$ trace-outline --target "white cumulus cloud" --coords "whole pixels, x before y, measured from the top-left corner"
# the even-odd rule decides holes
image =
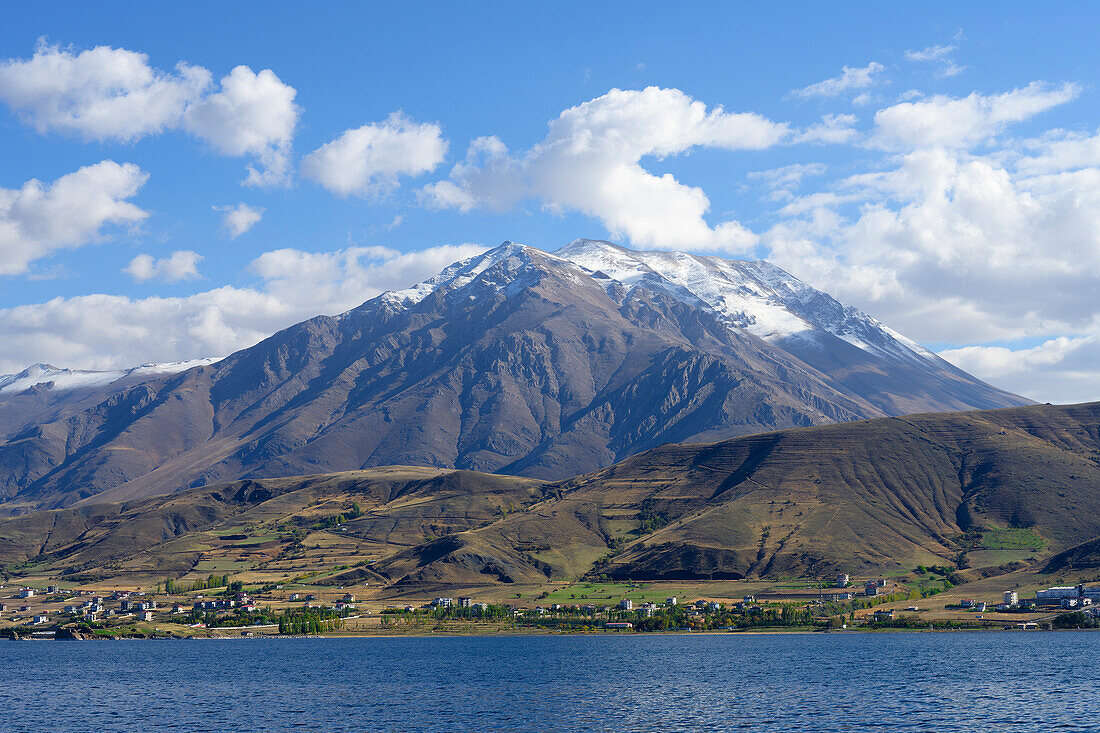
[[[250,206],[244,203],[240,203],[235,206],[214,206],[213,210],[223,212],[222,229],[231,239],[235,239],[245,233],[260,221],[265,210],[262,208]]]
[[[940,351],[940,356],[968,372],[1035,400],[1062,403],[1094,401],[1100,398],[1100,334],[1080,337],[1057,337],[1035,346],[1015,349],[1001,346],[970,346]]]
[[[204,258],[200,255],[190,250],[179,250],[171,253],[167,258],[155,258],[146,254],[135,256],[123,271],[139,282],[155,279],[170,283],[186,280],[196,279],[200,277],[197,266]]]
[[[443,245],[405,253],[383,247],[355,247],[333,252],[312,253],[288,249],[265,253],[254,260],[248,269],[261,280],[255,287],[221,287],[187,296],[138,298],[100,294],[54,299],[46,302],[0,309],[0,373],[16,372],[31,363],[43,361],[73,368],[115,369],[152,361],[179,361],[212,354],[227,354],[251,345],[285,327],[323,313],[341,313],[386,290],[405,288],[436,273],[448,264],[485,251],[483,244]]]
[[[1072,82],[1053,87],[1037,81],[1025,87],[994,95],[985,95],[975,92],[962,99],[939,95],[919,101],[903,102],[878,111],[875,115],[875,130],[870,141],[871,146],[892,150],[903,150],[924,147],[968,148],[986,141],[1005,130],[1009,125],[1026,120],[1054,107],[1074,100],[1080,93],[1080,87]]]
[[[210,70],[180,61],[171,73],[151,67],[147,54],[103,45],[80,52],[40,42],[31,58],[0,60],[0,99],[40,133],[55,131],[79,136],[89,140],[129,142],[180,127],[209,144],[219,154],[236,157],[251,156],[259,163],[250,165],[246,183],[253,185],[277,185],[288,181],[290,148],[298,117],[294,88],[285,84],[269,69],[253,72],[248,66],[236,66],[215,88]]]
[[[950,55],[958,48],[953,45],[932,45],[918,51],[910,50],[905,51],[905,59],[916,62],[934,63],[939,65],[939,75],[943,77],[956,76],[966,68],[955,63]]]
[[[1086,327],[1100,311],[1095,294],[1100,277],[1100,171],[1076,171],[1032,177],[1004,167],[995,157],[972,156],[940,148],[907,153],[895,169],[850,177],[835,186],[835,191],[808,195],[785,206],[786,217],[764,237],[778,265],[872,311],[903,332],[922,341],[962,343],[1021,338],[1053,332],[1074,332]]]
[[[762,182],[770,191],[769,198],[773,200],[783,200],[793,196],[793,191],[799,188],[806,178],[821,176],[827,171],[827,165],[819,163],[810,163],[808,164],[793,164],[763,171],[754,171],[747,174],[748,179]]]
[[[135,165],[106,160],[65,175],[48,185],[32,178],[17,189],[0,189],[0,276],[25,273],[31,263],[61,249],[78,247],[96,241],[105,227],[112,225],[129,226],[139,224],[149,214],[128,200],[135,196],[149,176]]]
[[[925,48],[919,51],[907,50],[904,56],[909,60],[919,62],[937,61],[942,60],[955,50],[956,47],[952,45],[933,45]]]
[[[794,133],[789,142],[798,143],[841,144],[854,141],[859,135],[854,126],[858,120],[856,116],[851,114],[828,114],[823,116],[822,121]]]
[[[426,185],[417,192],[423,204],[431,208],[450,209],[455,209],[462,212],[468,212],[478,207],[479,203],[478,198],[464,186],[449,180],[441,180]]]
[[[261,254],[248,268],[264,280],[265,290],[286,302],[298,303],[303,310],[317,307],[316,296],[322,292],[323,312],[341,312],[387,290],[401,289],[436,274],[453,262],[479,254],[487,249],[483,245],[464,244],[460,245],[444,245],[403,253],[387,247],[352,247],[337,251],[314,253],[293,249],[274,250]]]
[[[0,62],[0,98],[21,117],[41,133],[56,131],[79,135],[87,139],[131,141],[178,126],[184,112],[211,82],[211,74],[203,68],[179,63],[173,75],[151,68],[146,54],[103,46],[78,53],[41,42],[30,59],[10,59]]]
[[[368,196],[381,190],[396,187],[399,176],[417,176],[433,170],[444,160],[448,147],[440,126],[434,123],[418,123],[399,112],[394,112],[383,122],[367,124],[344,132],[337,138],[325,144],[305,157],[301,165],[303,175],[317,182],[330,191],[341,196],[355,195]]]
[[[788,96],[801,99],[836,97],[851,91],[862,90],[872,86],[878,82],[885,68],[883,64],[873,61],[864,67],[854,67],[844,66],[840,75],[816,83],[800,89],[792,90]]]
[[[753,113],[731,113],[719,107],[710,108],[676,89],[650,87],[640,91],[613,89],[605,95],[568,109],[550,123],[548,136],[529,150],[514,155],[494,136],[473,141],[464,161],[455,166],[449,180],[426,186],[421,193],[430,204],[464,210],[475,208],[508,209],[527,198],[539,199],[548,210],[576,210],[600,219],[615,237],[626,237],[637,246],[691,248],[739,252],[752,248],[757,237],[736,220],[709,225],[705,218],[711,203],[702,189],[682,184],[669,174],[656,176],[641,165],[643,157],[665,158],[701,148],[760,150],[777,144],[790,134],[790,127]]]
[[[298,109],[294,102],[297,90],[285,84],[269,69],[253,72],[248,66],[238,66],[220,81],[220,90],[203,98],[189,108],[184,118],[184,128],[206,141],[219,153],[229,156],[255,155],[261,167],[250,165],[246,184],[263,186],[284,184],[288,181],[290,148],[298,117]]]
[[[876,118],[876,135],[889,135],[891,155],[868,172],[854,174],[802,195],[790,185],[776,224],[762,236],[769,258],[792,273],[868,311],[909,336],[926,343],[959,345],[942,351],[946,358],[993,383],[1041,401],[1082,401],[1100,398],[1097,362],[1100,337],[1100,136],[1054,129],[1031,140],[1011,137],[1010,127],[1078,95],[1076,86],[1034,84],[1002,94],[944,97],[883,109]],[[782,170],[773,175],[778,186],[785,181]],[[797,169],[789,179],[799,182]]]

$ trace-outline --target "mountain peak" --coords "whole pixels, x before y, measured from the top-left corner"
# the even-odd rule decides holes
[[[151,362],[127,369],[102,371],[62,368],[44,363],[33,364],[18,373],[9,375],[0,375],[0,395],[16,394],[40,385],[49,385],[53,391],[60,392],[105,386],[125,377],[145,378],[181,372],[197,366],[205,366],[219,361],[221,357],[212,357],[175,362],[159,363]]]
[[[41,383],[47,383],[60,376],[64,376],[81,373],[67,369],[61,368],[45,363],[36,363],[30,365],[21,371],[14,374],[0,375],[0,393],[6,393],[23,390]]]
[[[501,265],[507,266],[507,281],[491,283],[499,290],[512,285],[523,272],[559,259],[539,249],[507,240],[501,244],[478,255],[453,263],[438,274],[404,290],[389,291],[380,296],[386,303],[399,307],[407,307],[420,302],[430,294],[437,291],[453,292],[468,285],[481,277],[490,270]]]
[[[384,294],[339,319],[311,319],[230,357],[215,368],[192,370],[186,378],[165,377],[187,364],[148,366],[117,372],[55,370],[12,382],[0,379],[0,514],[6,497],[21,495],[19,506],[54,507],[77,501],[113,501],[249,476],[285,476],[386,465],[420,465],[495,471],[545,478],[563,478],[665,443],[708,441],[767,430],[922,411],[1001,406],[1024,402],[968,376],[932,355],[924,356],[876,321],[766,263],[735,261],[680,252],[639,252],[596,240],[578,240],[555,254],[509,241],[452,265],[412,289]]]
[[[554,254],[571,261],[590,273],[602,273],[606,286],[616,281],[629,289],[640,287],[663,292],[683,302],[709,311],[731,326],[741,329],[772,343],[800,340],[812,343],[824,334],[834,336],[865,352],[889,358],[920,362],[940,361],[934,354],[855,308],[843,304],[825,293],[810,286],[771,263],[763,260],[734,260],[674,251],[647,251],[633,250],[600,240],[577,239]]]
[[[19,377],[30,376],[35,374],[48,373],[52,373],[62,371],[69,371],[66,369],[60,368],[50,364],[39,362],[30,365],[17,374],[12,376]]]
[[[559,256],[567,258],[571,255],[586,252],[608,251],[623,252],[630,252],[634,250],[613,243],[605,240],[600,240],[584,238],[578,238],[558,250],[555,254]]]
[[[379,297],[381,303],[399,309],[415,306],[435,291],[451,294],[473,285],[479,291],[468,294],[475,299],[486,293],[517,292],[532,281],[528,276],[564,265],[579,277],[586,275],[610,294],[640,288],[665,294],[690,306],[710,312],[732,328],[742,330],[771,343],[802,341],[802,348],[816,348],[824,337],[835,337],[864,352],[882,357],[920,363],[940,361],[934,354],[862,312],[806,284],[775,265],[762,260],[734,260],[685,252],[633,250],[605,240],[578,238],[553,253],[508,240],[484,252],[448,266],[442,272],[407,289],[387,292]]]

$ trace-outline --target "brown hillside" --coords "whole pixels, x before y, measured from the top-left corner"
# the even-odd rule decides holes
[[[996,565],[1051,554],[1100,535],[1100,403],[1063,407],[1037,406],[984,412],[931,414],[777,432],[706,445],[667,445],[558,486],[565,494],[482,529],[465,533],[463,541],[505,555],[525,547],[533,560],[527,572],[566,577],[587,571],[598,557],[615,554],[596,571],[620,578],[728,578],[821,573],[831,569],[880,570],[926,564]],[[413,570],[420,577],[437,576],[445,555]]]
[[[265,577],[321,572],[328,583],[368,579],[402,587],[437,588],[494,583],[534,583],[599,574],[634,580],[822,576],[832,572],[885,573],[922,564],[957,566],[983,576],[1024,563],[1040,569],[1053,556],[1052,567],[1088,563],[1100,534],[1100,403],[1070,406],[1037,406],[971,413],[937,413],[782,431],[710,444],[662,446],[602,470],[557,483],[461,471],[402,467],[306,477],[241,481],[132,502],[41,512],[0,521],[0,563],[32,562],[48,573],[197,573],[209,567],[268,573]]]

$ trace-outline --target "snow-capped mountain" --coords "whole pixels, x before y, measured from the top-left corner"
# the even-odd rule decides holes
[[[576,283],[597,283],[615,303],[627,302],[637,290],[665,295],[685,305],[708,313],[737,334],[752,334],[832,379],[837,384],[889,414],[1004,405],[999,392],[955,367],[927,349],[856,308],[844,304],[766,261],[730,260],[675,251],[635,251],[601,240],[579,239],[552,253],[510,242],[447,267],[441,273],[407,289],[383,294],[379,299],[394,309],[412,307],[431,295],[469,300],[516,292],[542,273],[548,262],[557,262],[557,275]]]
[[[675,251],[635,251],[601,240],[578,239],[549,255],[579,266],[587,275],[599,282],[612,297],[620,297],[638,287],[666,294],[686,304],[710,311],[731,327],[744,330],[774,344],[822,333],[831,334],[866,352],[887,358],[939,362],[935,354],[856,308],[845,305],[766,261],[730,260]],[[433,292],[456,292],[473,282],[486,270],[507,259],[529,264],[531,248],[507,241],[499,247],[447,267],[443,272],[410,288],[386,293],[383,298],[398,306],[414,305]],[[522,287],[522,281],[512,280],[500,283],[480,282],[480,286],[499,289]]]
[[[712,313],[731,328],[746,331],[790,354],[891,414],[993,406],[1001,404],[987,386],[925,348],[858,309],[842,303],[766,261],[727,260],[717,257],[665,251],[648,252],[634,251],[603,241],[578,239],[554,254],[576,264],[602,282],[612,296],[638,288],[662,292],[684,303]]]
[[[467,289],[471,290],[466,297],[477,297],[473,290],[496,293],[509,289],[514,291],[524,287],[526,279],[522,276],[538,270],[532,257],[551,257],[546,252],[508,241],[501,245],[481,254],[452,264],[436,275],[407,289],[387,292],[378,297],[383,301],[399,308],[409,307],[419,303],[433,293],[453,293]],[[495,266],[507,262],[511,265],[499,273],[499,277],[486,276],[486,272]]]
[[[849,308],[767,263],[730,261],[677,253],[634,252],[602,242],[580,240],[553,254],[510,242],[452,266],[417,286],[380,295],[337,317],[317,316],[214,363],[198,365],[175,374],[129,374],[123,379],[41,368],[6,384],[24,390],[0,400],[0,513],[61,506],[80,501],[113,501],[245,477],[302,475],[392,464],[454,467],[558,479],[589,471],[660,444],[711,441],[757,432],[913,412],[1000,407],[1027,403],[963,373],[856,309]],[[99,387],[59,392],[58,384],[87,384],[90,379],[113,380]],[[29,383],[54,385],[48,389],[22,388]]]
[[[181,372],[194,367],[215,363],[220,358],[201,358],[186,361],[159,363],[149,363],[123,370],[76,370],[56,367],[48,364],[34,364],[16,374],[0,375],[0,396],[20,393],[34,387],[39,387],[59,392],[107,386],[115,382],[128,377],[140,378]]]
[[[829,333],[865,351],[882,356],[915,360],[935,359],[934,354],[855,308],[844,305],[827,294],[813,288],[766,261],[742,261],[670,251],[634,251],[603,241],[579,239],[554,253],[580,266],[610,285],[617,283],[628,288],[641,287],[664,292],[681,301],[707,309],[735,328],[741,328],[771,343],[779,343],[816,332]]]

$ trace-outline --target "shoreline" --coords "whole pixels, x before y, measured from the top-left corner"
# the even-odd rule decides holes
[[[911,634],[1007,633],[1096,632],[1100,630],[1087,628],[1073,629],[1030,630],[995,628],[944,629],[913,629],[901,628],[822,630],[776,628],[732,631],[668,631],[646,632],[609,631],[568,632],[523,631],[519,630],[488,633],[443,632],[437,633],[332,633],[300,635],[258,634],[249,636],[225,634],[183,636],[171,634],[146,636],[96,636],[77,638],[66,636],[44,637],[7,637],[7,641],[195,641],[325,639],[368,639],[409,638],[418,639],[528,637],[688,637],[711,636],[783,636]]]

